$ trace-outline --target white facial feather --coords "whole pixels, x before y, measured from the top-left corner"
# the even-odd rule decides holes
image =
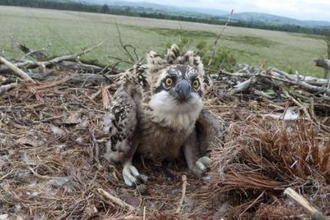
[[[161,123],[165,127],[170,127],[179,130],[187,129],[197,120],[202,109],[203,105],[201,98],[197,94],[193,93],[189,101],[184,103],[179,103],[166,91],[162,91],[153,95],[148,105],[153,109],[152,115],[153,117],[153,121],[157,123]]]

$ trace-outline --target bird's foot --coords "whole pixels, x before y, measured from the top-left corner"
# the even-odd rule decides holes
[[[192,170],[195,175],[200,176],[207,171],[208,167],[209,168],[211,164],[211,159],[209,157],[205,156],[200,158],[195,162],[195,165]]]
[[[138,185],[138,184],[146,182],[148,179],[148,177],[139,173],[136,167],[131,164],[131,162],[126,162],[124,165],[122,173],[123,175],[124,180],[126,185],[131,186]]]

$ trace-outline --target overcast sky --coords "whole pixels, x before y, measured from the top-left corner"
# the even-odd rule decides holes
[[[129,0],[135,2],[139,1],[170,5],[178,6],[191,7],[196,7],[216,9],[228,11],[234,9],[234,13],[245,12],[259,12],[268,13],[276,15],[294,18],[304,20],[319,20],[330,21],[330,0],[168,0],[164,1],[152,0]]]

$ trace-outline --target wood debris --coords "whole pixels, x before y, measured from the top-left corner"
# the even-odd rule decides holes
[[[211,154],[214,163],[209,173],[200,179],[190,173],[183,159],[169,165],[170,172],[165,172],[159,165],[136,158],[138,168],[147,172],[152,177],[143,187],[131,188],[124,185],[116,165],[110,164],[104,157],[106,136],[102,128],[102,121],[113,92],[117,89],[121,71],[113,67],[103,67],[80,61],[80,56],[100,46],[100,44],[75,54],[53,58],[43,56],[40,59],[32,56],[34,50],[26,50],[26,56],[32,58],[18,61],[8,59],[0,65],[0,218],[8,219],[191,219],[306,219],[309,213],[284,195],[283,191],[289,186],[301,194],[326,216],[330,215],[329,205],[330,201],[330,142],[329,138],[330,124],[330,90],[329,80],[295,74],[289,74],[275,68],[265,69],[242,65],[233,73],[222,71],[218,73],[209,73],[214,82],[214,86],[205,97],[205,105],[227,124],[226,140],[213,147]]]

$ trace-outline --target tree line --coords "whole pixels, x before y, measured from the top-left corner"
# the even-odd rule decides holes
[[[177,13],[169,13],[149,8],[148,9],[141,7],[118,6],[114,6],[90,4],[85,4],[77,2],[61,0],[56,1],[48,0],[1,0],[0,5],[17,6],[63,10],[82,11],[86,12],[103,13],[108,14],[132,16],[150,18],[174,20],[195,22],[222,25],[226,24],[226,18],[215,16],[202,15],[198,16],[186,15]],[[322,35],[326,35],[329,31],[330,27],[328,29],[319,27],[306,27],[297,25],[283,24],[274,24],[263,22],[233,20],[228,25],[232,26],[273,30],[281,31],[302,33]]]

